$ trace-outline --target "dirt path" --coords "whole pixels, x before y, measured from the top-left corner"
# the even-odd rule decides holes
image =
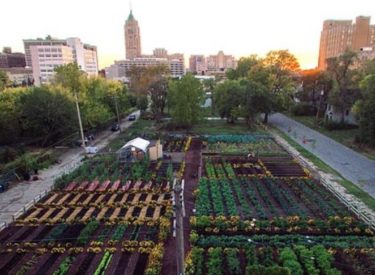
[[[8,223],[12,221],[12,215],[21,210],[26,205],[32,201],[40,194],[45,191],[49,191],[53,184],[56,178],[65,173],[69,173],[79,166],[83,157],[83,153],[81,148],[73,148],[65,150],[67,151],[60,156],[60,163],[39,172],[40,181],[26,181],[10,185],[10,188],[5,192],[0,194],[0,227],[4,222]],[[100,150],[107,146],[111,140],[115,139],[118,136],[119,132],[112,132],[108,130],[105,130],[97,135],[93,145],[96,146]],[[130,122],[124,119],[121,125],[121,129],[126,129],[132,125],[134,121]],[[139,117],[139,111],[132,113]]]
[[[186,165],[184,178],[185,182],[184,191],[184,198],[186,215],[183,220],[184,226],[184,239],[185,257],[190,249],[190,245],[189,238],[191,228],[189,220],[191,215],[193,215],[194,203],[193,191],[198,187],[199,175],[199,167],[201,163],[201,148],[202,144],[200,140],[193,138],[190,149],[185,156],[185,161]],[[177,270],[176,259],[176,241],[175,237],[171,236],[166,240],[165,246],[165,252],[163,262],[162,274],[176,274]]]

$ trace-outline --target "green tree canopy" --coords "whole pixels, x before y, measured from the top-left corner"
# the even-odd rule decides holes
[[[215,108],[216,108],[221,118],[227,118],[227,121],[231,123],[235,123],[234,122],[240,114],[239,112],[244,90],[239,81],[235,80],[228,80],[218,85],[215,87],[214,96]]]
[[[341,123],[344,123],[345,115],[346,110],[351,109],[353,105],[356,100],[360,95],[358,87],[358,72],[355,68],[354,70],[352,65],[353,65],[357,58],[356,53],[350,51],[346,51],[345,53],[338,57],[331,58],[327,59],[327,69],[328,73],[332,79],[333,83],[332,88],[329,94],[328,102],[338,109],[341,114]]]
[[[4,90],[7,86],[9,84],[9,80],[8,76],[6,72],[0,69],[0,92]]]
[[[228,70],[227,74],[227,78],[231,80],[242,78],[246,78],[248,74],[252,67],[258,64],[260,60],[257,55],[251,55],[248,57],[244,57],[240,58],[237,64],[237,68],[235,69]]]
[[[168,100],[171,111],[172,121],[178,125],[178,126],[187,128],[190,127],[200,119],[202,113],[201,106],[204,99],[204,95],[202,86],[199,80],[196,79],[192,74],[188,73],[180,80],[170,80],[168,87],[169,87]]]
[[[162,77],[151,84],[150,89],[149,87],[149,92],[151,100],[151,110],[155,116],[156,120],[159,120],[163,114],[166,106],[168,87],[168,82],[166,78]]]
[[[375,73],[367,76],[364,80],[361,81],[360,85],[362,90],[362,94],[363,98],[357,101],[354,107],[354,110],[359,122],[359,130],[360,128],[359,140],[364,143],[366,143],[374,147],[375,147],[375,86]]]
[[[20,98],[20,104],[22,107],[20,120],[22,130],[25,136],[32,138],[37,138],[44,137],[39,143],[43,146],[54,140],[62,139],[66,134],[71,133],[76,126],[74,103],[59,89],[44,86],[31,88],[27,93],[23,93]]]

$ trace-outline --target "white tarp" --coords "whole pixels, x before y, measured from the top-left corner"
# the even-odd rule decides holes
[[[95,146],[87,146],[86,149],[86,153],[89,154],[96,154],[98,152],[98,148]]]
[[[121,149],[121,150],[129,147],[134,147],[138,149],[143,151],[143,152],[147,153],[147,149],[150,143],[151,142],[144,139],[137,137],[139,138],[136,138],[127,142]]]

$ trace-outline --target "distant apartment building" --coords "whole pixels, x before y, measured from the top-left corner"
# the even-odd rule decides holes
[[[138,22],[134,17],[132,13],[132,10],[130,10],[130,13],[125,23],[124,28],[125,46],[126,54],[125,52],[126,59],[130,59],[134,58],[141,57],[141,44],[140,29],[138,23]]]
[[[153,56],[155,57],[162,58],[166,58],[168,57],[168,53],[166,49],[162,48],[157,48],[153,50]]]
[[[223,51],[219,51],[217,55],[212,55],[208,56],[206,61],[207,67],[207,71],[210,72],[224,72],[228,70],[229,69],[235,69],[236,67],[236,62],[235,58],[231,55],[225,55]]]
[[[9,47],[4,47],[2,52],[0,54],[0,68],[24,68],[26,65],[25,58],[25,54],[21,53],[13,53],[11,48]]]
[[[14,67],[10,68],[5,68],[3,69],[7,74],[12,86],[29,86],[34,84],[33,72],[30,68]]]
[[[174,55],[167,55],[167,57],[161,58],[160,57],[146,56],[137,58],[115,61],[115,63],[109,67],[105,68],[105,72],[106,78],[116,80],[127,81],[128,73],[133,67],[149,67],[163,65],[167,66],[169,69],[171,77],[179,77],[184,75],[185,71],[184,58],[182,54],[176,54]]]
[[[210,55],[206,59],[204,55],[191,55],[189,59],[189,71],[194,74],[201,75],[207,75],[223,74],[229,69],[235,69],[237,65],[236,59],[231,55],[225,55],[223,51],[219,51],[217,55]]]
[[[80,39],[78,38],[69,38],[65,41],[67,41],[67,45],[73,49],[73,57],[78,66],[90,76],[94,76],[98,75],[98,65],[97,48],[98,47],[87,44],[82,43]]]
[[[69,38],[64,40],[48,37],[45,39],[34,39],[24,40],[24,45],[26,57],[26,65],[32,69],[35,82],[35,86],[49,82],[54,77],[54,69],[59,66],[71,63],[76,62],[80,68],[90,76],[96,76],[98,73],[98,66],[97,51],[96,47],[81,42],[79,38]]]
[[[327,20],[323,22],[323,28],[321,32],[318,66],[319,69],[326,69],[326,59],[339,56],[348,49],[358,52],[363,48],[375,46],[375,25],[370,25],[370,17],[362,16],[358,16],[353,24],[351,20]]]
[[[201,75],[205,75],[207,70],[206,60],[204,55],[191,55],[189,59],[189,71],[194,74]]]

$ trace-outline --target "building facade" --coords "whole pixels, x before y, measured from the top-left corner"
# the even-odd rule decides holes
[[[34,84],[34,82],[33,73],[31,69],[19,67],[13,67],[11,68],[5,68],[4,71],[6,72],[11,83],[13,87],[20,86],[30,86]]]
[[[368,47],[375,46],[375,25],[370,25],[370,17],[358,16],[353,24],[351,20],[327,20],[323,22],[323,28],[321,32],[320,45],[318,64],[318,69],[326,69],[326,59],[333,57],[338,57],[348,49],[358,52],[363,48]]]
[[[224,72],[228,70],[229,69],[235,69],[236,67],[236,62],[235,58],[231,55],[225,55],[223,51],[219,51],[217,55],[212,55],[208,56],[206,61],[207,67],[207,71],[210,72]]]
[[[141,44],[140,29],[138,23],[138,22],[134,17],[131,10],[129,15],[126,21],[124,26],[125,48],[126,52],[125,57],[126,55],[126,59],[130,59],[134,58],[141,57]]]
[[[80,39],[78,38],[68,38],[67,41],[67,45],[73,49],[73,57],[78,66],[90,76],[96,76],[98,73],[98,65],[97,50],[96,46],[94,46],[87,44],[82,43]]]
[[[0,54],[0,68],[24,68],[26,65],[25,58],[25,54],[21,53],[13,53],[10,47],[4,47],[3,51]]]
[[[167,58],[149,57],[142,57],[130,59],[115,61],[115,63],[109,67],[105,68],[105,74],[107,79],[119,80],[127,83],[128,77],[128,72],[134,67],[139,67],[143,68],[148,67],[164,65],[168,67],[170,72],[170,77],[179,77],[185,74],[185,68],[183,55],[179,54],[167,56]]]
[[[205,75],[207,70],[206,60],[204,55],[191,55],[189,59],[189,71],[194,74],[201,75]]]
[[[47,83],[53,78],[55,68],[59,66],[71,63],[76,62],[82,71],[86,72],[90,76],[96,76],[98,73],[98,66],[97,51],[96,47],[87,44],[83,44],[79,38],[69,38],[64,40],[47,37],[46,39],[24,40],[24,44],[26,56],[26,64],[28,68],[32,68],[35,84],[35,85],[39,85]]]

